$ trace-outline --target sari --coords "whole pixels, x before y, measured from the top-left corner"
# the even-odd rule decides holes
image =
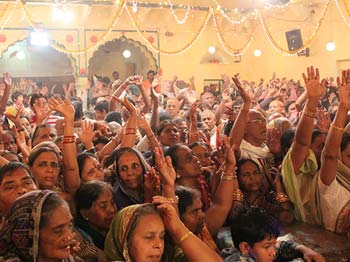
[[[336,219],[334,228],[332,229],[335,233],[342,234],[348,234],[350,237],[350,168],[344,165],[341,160],[338,160],[336,178],[335,178],[339,185],[343,187],[349,193],[347,199],[343,199],[345,203],[336,215]],[[312,206],[311,211],[314,217],[318,219],[323,226],[325,225],[324,220],[332,214],[331,210],[326,210],[330,212],[322,212],[321,208],[322,198],[322,194],[318,185],[318,182],[322,183],[322,181],[319,181],[319,174],[318,172],[314,180],[314,184],[313,188],[315,188],[312,195],[312,201],[316,204]]]
[[[312,150],[309,150],[309,153],[303,164],[299,170],[294,170],[292,161],[291,156],[291,151],[290,149],[284,158],[282,163],[282,167],[281,174],[283,178],[283,182],[287,193],[291,201],[294,205],[294,213],[297,220],[300,221],[311,224],[320,224],[320,220],[311,213],[311,205],[314,205],[316,203],[311,201],[312,196],[315,192],[315,187],[316,185],[314,180],[318,167],[317,161],[315,155]]]
[[[42,208],[45,201],[50,194],[56,194],[52,191],[47,190],[39,191],[40,190],[27,193],[16,200],[7,215],[5,224],[0,233],[0,257],[15,261],[34,262],[38,262],[39,246],[39,238],[40,228],[39,230]],[[70,257],[67,261],[73,261]]]
[[[130,228],[131,224],[133,224],[135,218],[135,214],[136,210],[146,204],[139,204],[137,205],[133,205],[126,207],[117,213],[112,222],[108,233],[106,237],[104,247],[105,247],[104,251],[107,259],[107,261],[120,262],[132,262],[128,247],[128,240]],[[177,249],[165,243],[164,248],[164,252],[161,261],[164,262],[182,261],[186,261],[182,252],[179,248]]]

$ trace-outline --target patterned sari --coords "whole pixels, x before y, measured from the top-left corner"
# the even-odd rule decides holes
[[[26,194],[16,200],[7,215],[5,224],[0,233],[0,258],[2,257],[9,261],[38,262],[39,246],[39,228],[42,208],[45,201],[50,194],[56,194],[52,191],[44,190],[42,191],[33,191]],[[70,258],[65,261],[72,261]]]

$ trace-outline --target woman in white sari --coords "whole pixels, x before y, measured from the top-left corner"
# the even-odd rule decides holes
[[[319,174],[315,179],[316,191],[314,195],[316,203],[317,209],[312,211],[318,217],[326,229],[341,234],[349,234],[350,230],[350,142],[350,138],[349,134],[343,135],[345,125],[347,120],[348,112],[350,108],[350,69],[346,71],[342,71],[342,77],[337,79],[339,98],[340,101],[336,115],[328,133],[325,146],[322,155],[321,162],[321,166]]]

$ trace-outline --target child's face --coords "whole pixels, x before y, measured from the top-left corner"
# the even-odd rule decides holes
[[[263,240],[254,244],[250,249],[249,251],[249,255],[254,258],[256,262],[273,262],[274,259],[276,254],[276,250],[275,246],[276,242],[276,237],[271,237],[273,238],[266,238]]]

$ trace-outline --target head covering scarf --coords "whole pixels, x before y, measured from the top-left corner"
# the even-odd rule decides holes
[[[121,148],[116,151],[117,156],[115,161],[116,165],[116,171],[118,178],[119,181],[115,184],[114,189],[115,191],[118,187],[125,195],[127,195],[131,201],[135,204],[143,203],[143,192],[140,192],[130,189],[120,180],[118,162],[120,157],[125,153],[130,152],[135,154],[138,158],[139,159],[142,166],[143,171],[143,175],[147,173],[150,169],[150,166],[139,151],[129,147],[127,148]],[[142,176],[142,180],[143,182],[143,178]],[[117,153],[120,152],[122,153]],[[118,207],[119,209],[119,204]]]
[[[44,190],[42,191],[33,191],[26,194],[19,198],[12,206],[6,218],[5,224],[0,233],[0,255],[6,259],[18,259],[15,261],[25,261],[27,262],[31,261],[36,262],[39,251],[39,229],[42,207],[45,201],[50,194],[54,194],[54,191]]]
[[[110,226],[110,229],[106,237],[105,243],[104,247],[105,247],[104,251],[108,261],[120,261],[131,262],[131,260],[128,248],[127,238],[129,234],[130,226],[132,223],[134,215],[137,209],[143,205],[141,204],[137,205],[132,205],[125,208],[118,212],[118,213],[113,220]]]

